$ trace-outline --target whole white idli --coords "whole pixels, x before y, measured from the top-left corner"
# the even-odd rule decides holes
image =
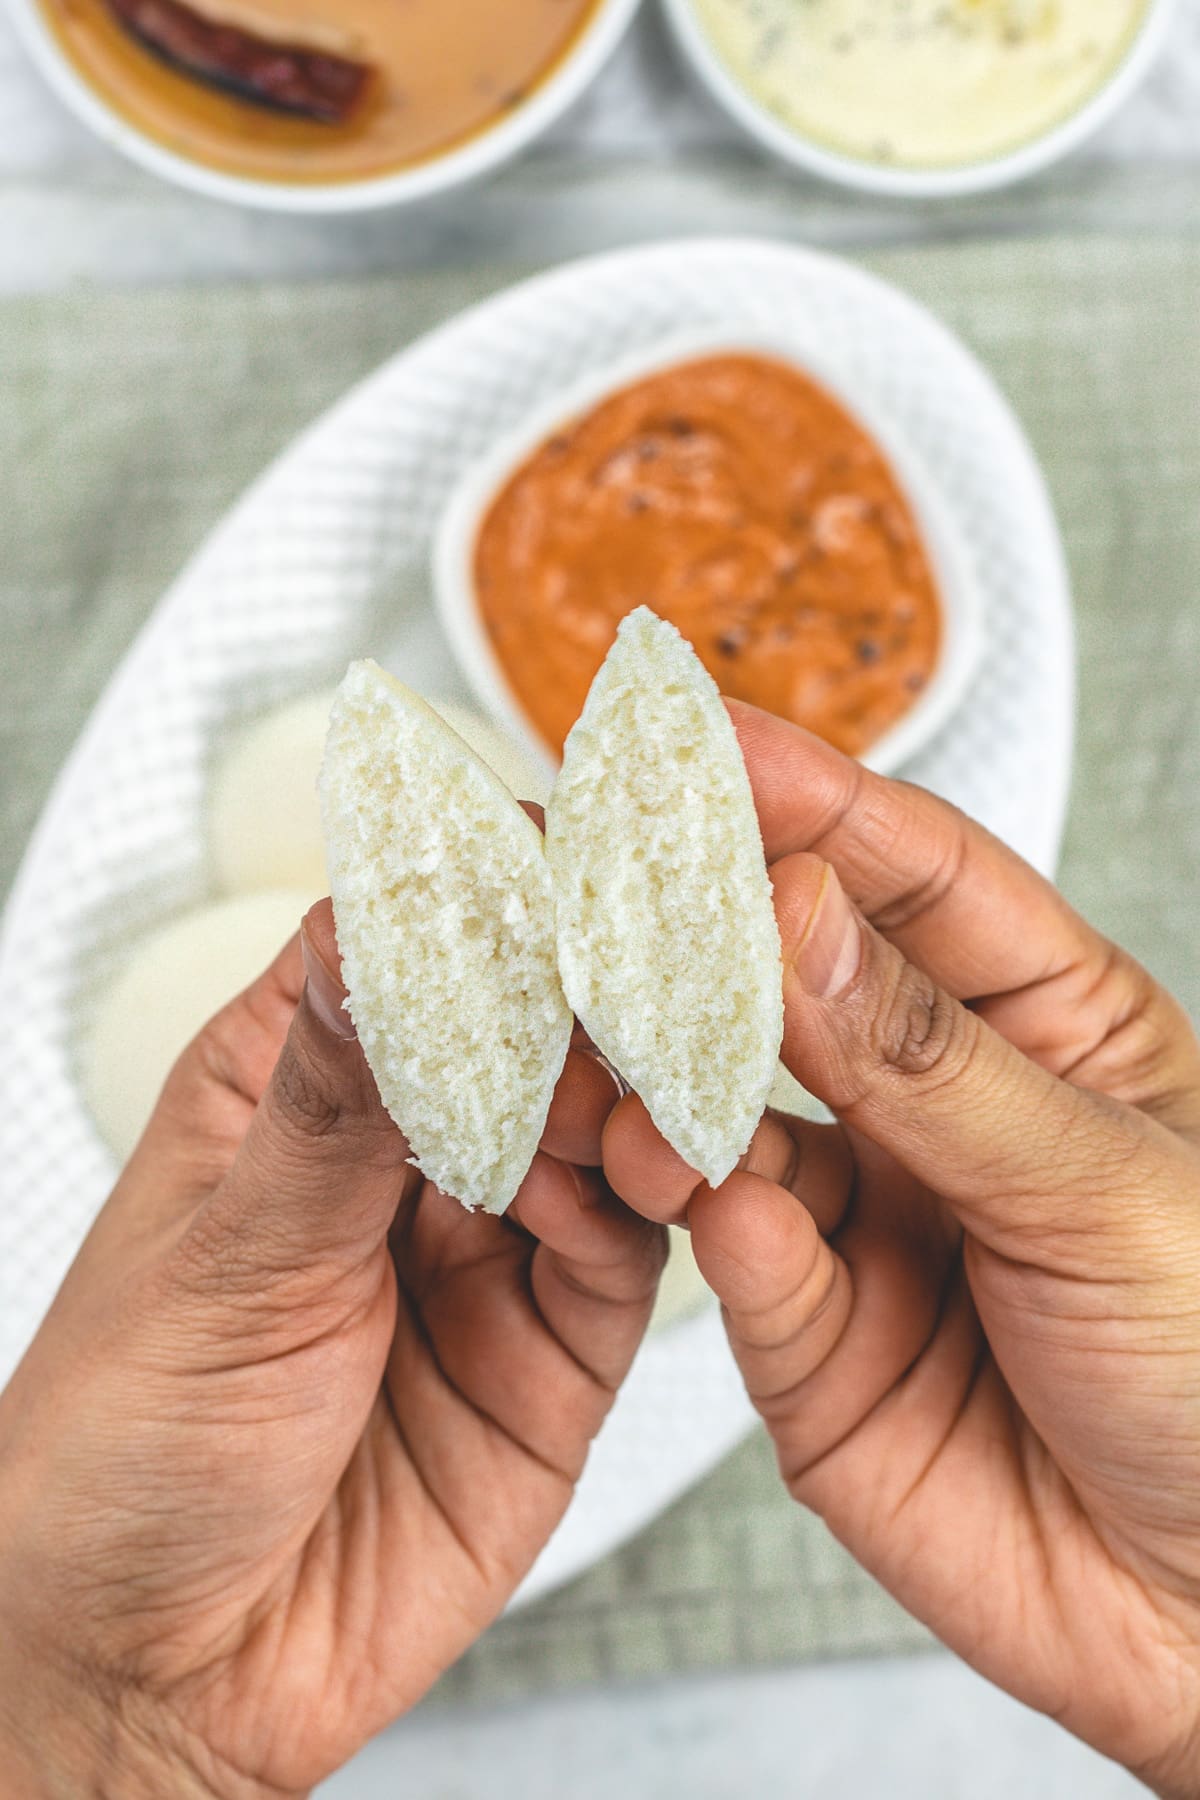
[[[170,1067],[203,1025],[266,968],[297,929],[313,898],[307,889],[279,889],[228,899],[190,911],[147,936],[131,953],[99,1003],[82,1051],[82,1083],[85,1100],[106,1143],[121,1163],[129,1156],[147,1123]]]
[[[208,820],[212,865],[217,886],[226,893],[240,894],[281,887],[305,893],[312,902],[329,892],[317,794],[317,781],[332,698],[332,689],[281,706],[239,730],[215,768],[210,789]]]
[[[210,789],[208,823],[211,858],[217,888],[228,894],[252,893],[270,888],[290,888],[307,894],[312,902],[330,891],[317,787],[333,695],[330,689],[283,705],[240,729],[216,764]],[[479,713],[458,702],[435,699],[427,701],[518,798],[545,804],[553,779],[519,745]]]

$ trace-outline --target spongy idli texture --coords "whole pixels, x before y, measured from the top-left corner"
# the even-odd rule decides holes
[[[501,1212],[510,1203],[534,1156],[569,1043],[573,1022],[557,975],[552,890],[541,835],[500,780],[420,698],[369,661],[352,664],[334,702],[321,778],[321,800],[332,897],[351,1015],[385,1106],[408,1139],[413,1161],[431,1181],[469,1207]]]
[[[563,763],[547,811],[547,852],[555,882],[560,966],[567,998],[596,1044],[642,1098],[658,1128],[685,1160],[714,1186],[727,1176],[748,1146],[774,1080],[783,1027],[781,953],[768,876],[750,786],[734,730],[711,678],[675,628],[641,607],[625,619],[565,746]]]

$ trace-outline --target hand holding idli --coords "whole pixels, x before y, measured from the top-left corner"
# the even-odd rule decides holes
[[[611,1197],[594,1165],[617,1086],[587,1046],[570,1048],[538,1150],[505,1218],[469,1213],[432,1188],[409,1162],[410,1146],[383,1109],[346,1010],[329,903],[324,901],[267,972],[205,1028],[176,1065],[150,1124],[0,1405],[0,1745],[13,1792],[230,1795],[305,1793],[420,1696],[502,1609],[557,1523],[649,1319],[666,1237]]]
[[[1200,1046],[1183,1012],[1141,967],[1078,917],[1050,885],[985,831],[930,794],[873,776],[792,725],[732,705],[771,868],[785,964],[784,1062],[834,1113],[832,1126],[767,1116],[738,1170],[714,1190],[666,1144],[635,1095],[621,1100],[605,1128],[605,1171],[615,1190],[648,1219],[689,1225],[698,1265],[723,1304],[731,1345],[776,1447],[784,1482],[903,1604],[984,1674],[1172,1796],[1195,1795],[1200,1778]]]

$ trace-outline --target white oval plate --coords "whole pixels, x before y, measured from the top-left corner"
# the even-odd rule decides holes
[[[133,934],[206,893],[203,798],[213,747],[232,720],[332,680],[350,657],[369,652],[429,692],[464,692],[430,605],[429,549],[443,504],[461,473],[533,409],[595,370],[688,328],[768,331],[779,322],[901,428],[932,471],[970,549],[986,598],[987,640],[979,673],[962,708],[905,772],[971,811],[1043,869],[1053,868],[1065,809],[1072,745],[1073,659],[1068,587],[1061,545],[1039,469],[1011,412],[982,368],[930,314],[884,283],[830,257],[763,241],[684,241],[618,252],[557,269],[472,309],[395,357],[316,422],[246,494],[173,584],[108,686],[42,814],[6,911],[0,953],[6,1024],[0,1062],[0,1383],[32,1335],[115,1173],[77,1091],[73,1049],[93,993]],[[719,1461],[745,1434],[752,1419],[713,1308],[647,1342],[593,1453],[573,1506],[518,1597],[526,1600],[563,1582],[634,1533]]]

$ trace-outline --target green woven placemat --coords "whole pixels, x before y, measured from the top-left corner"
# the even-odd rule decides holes
[[[0,304],[0,882],[5,889],[51,779],[110,670],[180,562],[268,458],[353,380],[429,325],[502,283],[502,270],[365,283],[81,295]],[[1137,952],[1200,1015],[1200,951],[1194,916],[1199,884],[1200,668],[1200,245],[1095,238],[973,244],[865,259],[931,305],[977,349],[1012,398],[1046,467],[1069,548],[1077,599],[1081,670],[1081,745],[1062,881],[1072,899]],[[556,1596],[500,1625],[442,1684],[442,1696],[496,1699],[593,1679],[922,1647],[928,1639],[779,1488],[766,1442],[756,1437],[635,1542]]]

